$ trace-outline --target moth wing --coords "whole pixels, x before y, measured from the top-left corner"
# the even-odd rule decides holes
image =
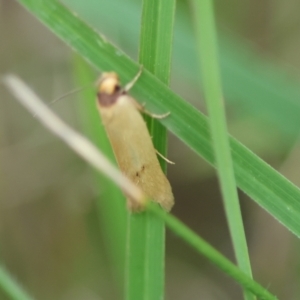
[[[119,165],[122,172],[138,185],[149,197],[160,204],[165,209],[169,211],[174,203],[174,199],[170,185],[168,180],[160,167],[152,141],[145,123],[135,104],[135,100],[126,95],[119,97],[118,101],[112,106],[107,108],[99,107],[103,123],[105,127]]]

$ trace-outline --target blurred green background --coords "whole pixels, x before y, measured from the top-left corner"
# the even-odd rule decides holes
[[[95,210],[95,199],[101,196],[89,167],[60,141],[46,130],[0,86],[0,247],[1,259],[12,274],[37,299],[119,299],[120,295],[109,258],[109,250],[103,234],[105,230]],[[228,1],[215,1],[219,35],[220,54],[228,122],[230,133],[296,184],[300,186],[298,134],[300,123],[300,59],[299,54],[300,41],[299,2],[291,0],[281,1]],[[68,48],[15,1],[0,0],[0,74],[15,73],[24,79],[44,100],[48,102],[75,88],[72,75],[74,55]],[[177,203],[172,212],[232,260],[233,254],[219,189],[214,170],[174,137],[170,135],[168,157],[177,164],[168,167],[168,173]],[[299,299],[299,241],[276,221],[241,193],[240,197],[243,211],[254,277],[281,299]],[[194,252],[172,233],[167,234],[166,278],[166,299],[241,299],[241,290],[235,283]],[[63,0],[67,6],[133,58],[137,59],[141,5],[139,0]],[[176,17],[171,88],[205,113],[197,65],[189,2],[178,0]],[[60,116],[74,127],[82,131],[74,95],[55,104],[53,108]],[[0,290],[0,299],[5,299]]]

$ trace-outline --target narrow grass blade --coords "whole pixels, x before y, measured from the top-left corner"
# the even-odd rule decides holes
[[[101,228],[106,239],[107,251],[111,259],[111,264],[114,270],[115,278],[120,289],[120,292],[124,290],[125,259],[126,237],[127,210],[125,203],[124,196],[118,187],[117,187],[103,175],[95,172],[96,181],[99,188],[99,196],[97,200],[98,213],[101,220]],[[106,157],[116,165],[116,161],[104,128],[101,122],[100,116],[96,107],[96,93],[95,88],[84,89],[77,97],[78,111],[84,131],[91,140],[102,150]],[[95,81],[95,74],[83,59],[78,56],[74,57],[74,78],[77,86],[85,86]]]
[[[156,206],[151,203],[150,202],[147,209],[156,215],[161,217],[165,222],[166,226],[174,232],[199,253],[203,254],[206,257],[225,273],[236,280],[243,288],[251,292],[259,298],[264,300],[269,299],[276,300],[277,298],[265,288],[256,282],[252,280],[249,276],[244,273],[235,265],[226,258],[200,237],[194,232],[186,226],[179,220],[175,217],[161,210]]]
[[[193,12],[195,21],[196,33],[196,37],[198,48],[199,61],[201,61],[200,67],[202,71],[203,84],[206,101],[210,118],[210,125],[213,143],[213,147],[216,160],[216,165],[224,203],[227,220],[235,254],[239,267],[250,277],[252,277],[252,273],[244,228],[235,180],[232,160],[230,150],[225,113],[221,79],[219,67],[219,63],[214,15],[212,0],[192,0]],[[251,300],[255,299],[254,295],[244,289],[244,299]]]
[[[275,126],[275,128],[294,138],[298,136],[300,123],[300,107],[298,99],[300,98],[300,87],[299,82],[294,74],[294,65],[283,64],[274,57],[268,57],[262,54],[254,44],[238,36],[231,35],[227,29],[220,26],[218,30],[219,36],[220,61],[222,70],[222,78],[225,96],[228,103],[235,105],[242,109],[244,114],[261,117]],[[104,0],[91,1],[93,9],[89,9],[85,2],[70,0],[62,0],[70,7],[80,14],[82,18],[87,20],[114,41],[118,40],[119,28],[126,37],[126,41],[121,43],[129,53],[136,53],[140,16],[140,1],[132,1],[114,0],[113,2]],[[196,62],[197,56],[190,13],[184,1],[178,1],[177,5],[174,37],[173,74],[176,79],[184,78],[184,82],[195,87],[198,83],[198,71]]]
[[[164,221],[160,218],[150,213],[146,212],[141,215],[131,215],[129,220],[130,224],[128,255],[129,262],[128,264],[127,299],[164,299],[164,293],[165,230],[164,225]],[[144,0],[143,5],[139,54],[139,61],[145,69],[156,75],[162,82],[168,84],[169,80],[173,31],[175,7],[175,0],[169,0],[163,1],[157,0]],[[167,149],[167,133],[164,126],[150,117],[145,116],[150,134],[152,136],[155,149],[165,156]],[[159,158],[162,168],[166,171],[166,162]]]

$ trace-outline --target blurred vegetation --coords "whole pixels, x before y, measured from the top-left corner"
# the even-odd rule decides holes
[[[0,215],[0,233],[1,257],[12,274],[38,299],[119,299],[119,293],[115,288],[114,277],[105,240],[98,233],[101,225],[95,212],[95,200],[99,195],[88,167],[80,159],[49,133],[1,88],[0,113]],[[220,53],[229,130],[239,140],[297,184],[300,185],[298,129],[300,124],[300,99],[299,76],[300,60],[298,55],[300,26],[297,13],[300,5],[297,1],[240,1],[231,0],[224,2],[215,1],[220,39]],[[1,74],[9,72],[20,74],[43,98],[50,101],[76,87],[72,75],[72,54],[70,50],[16,2],[1,0],[0,5],[0,36],[1,40],[0,70]],[[176,200],[173,213],[229,257],[233,258],[232,251],[215,171],[174,137],[170,135],[169,158],[177,163],[168,169]],[[241,195],[250,253],[255,278],[281,299],[298,299],[300,293],[298,282],[298,240],[284,228],[246,197]],[[173,234],[169,234],[167,241],[166,299],[241,299],[240,288],[191,250]],[[137,58],[141,2],[136,0],[95,1],[65,0],[64,3],[133,58]],[[188,3],[179,0],[177,10],[171,88],[205,112],[205,106],[198,101],[202,94],[198,84],[195,45]],[[76,104],[72,96],[56,104],[54,108],[64,119],[80,130],[80,125]],[[0,299],[5,299],[0,290]]]

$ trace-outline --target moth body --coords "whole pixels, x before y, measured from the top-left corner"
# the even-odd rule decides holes
[[[174,204],[174,199],[169,182],[161,168],[150,136],[145,122],[138,109],[138,106],[134,99],[129,96],[126,91],[120,87],[118,78],[115,73],[104,73],[100,80],[98,88],[98,98],[97,105],[104,125],[121,171],[143,190],[145,194],[158,203],[168,212]]]

